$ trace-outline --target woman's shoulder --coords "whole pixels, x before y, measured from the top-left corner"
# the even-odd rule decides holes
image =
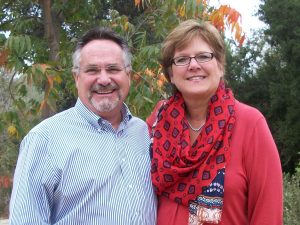
[[[236,109],[236,116],[239,118],[250,119],[252,121],[256,119],[259,119],[264,118],[264,115],[256,108],[247,104],[241,102],[237,100],[236,100],[235,104],[236,106],[235,111]]]
[[[158,113],[159,111],[166,101],[167,100],[160,100],[156,105],[153,110],[149,117],[148,117],[146,121],[149,127],[153,127],[152,126],[156,120],[157,118]]]

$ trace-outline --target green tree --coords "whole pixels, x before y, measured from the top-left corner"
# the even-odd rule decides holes
[[[281,152],[284,170],[292,172],[299,161],[300,143],[299,134],[300,136],[300,122],[299,118],[300,112],[300,103],[298,99],[300,92],[300,69],[299,65],[300,59],[300,16],[299,12],[300,8],[300,1],[294,0],[281,1],[279,0],[265,0],[260,9],[260,18],[270,26],[265,32],[268,37],[268,43],[273,50],[266,56],[267,61],[261,72],[262,76],[266,76],[269,81],[270,105],[270,118],[278,145]]]
[[[257,71],[261,68],[264,63],[264,54],[266,45],[266,41],[263,34],[261,29],[260,31],[256,31],[250,39],[248,39],[244,45],[238,48],[234,42],[228,40],[227,53],[226,79],[234,91],[236,98],[259,109],[265,116],[268,112],[269,96],[265,89],[267,81],[257,76]]]
[[[300,122],[299,118],[300,108],[300,103],[297,97],[300,93],[300,69],[299,65],[300,59],[300,17],[299,13],[300,7],[300,2],[292,0],[285,1],[275,0],[265,0],[260,7],[259,13],[260,17],[268,26],[265,30],[260,31],[256,34],[240,48],[237,48],[231,44],[229,46],[227,68],[227,79],[234,90],[237,98],[244,102],[257,107],[266,117],[279,150],[284,171],[293,173],[295,167],[299,161],[300,141],[299,137],[300,133]]]

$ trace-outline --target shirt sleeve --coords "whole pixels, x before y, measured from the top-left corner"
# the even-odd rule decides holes
[[[246,173],[248,173],[248,181],[249,185],[248,194],[248,217],[251,225],[283,225],[283,187],[282,172],[279,154],[265,119],[263,118],[259,118],[252,134],[250,134],[250,143],[248,143],[248,149],[247,154],[245,157]]]
[[[52,173],[50,156],[47,151],[47,144],[48,142],[46,137],[31,131],[23,140],[20,147],[20,151],[14,176],[13,187],[10,205],[10,216],[9,221],[11,225],[45,225],[51,223],[51,209],[53,201],[53,192],[55,185],[55,175],[50,173]]]

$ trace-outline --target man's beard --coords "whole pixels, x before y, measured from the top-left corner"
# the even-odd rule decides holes
[[[96,85],[92,87],[91,92],[90,92],[88,97],[90,102],[93,106],[98,112],[109,112],[116,108],[117,107],[120,100],[121,100],[122,94],[119,89],[118,85],[114,84],[110,84],[112,85],[106,86]],[[112,99],[110,98],[104,98],[100,100],[96,100],[93,98],[91,93],[92,91],[103,92],[116,91],[117,93],[117,98]]]
[[[100,101],[96,101],[95,99],[91,98],[90,97],[90,102],[93,106],[98,112],[109,112],[116,108],[120,100],[120,95],[118,95],[118,98],[113,100],[111,100],[108,98],[101,99]]]

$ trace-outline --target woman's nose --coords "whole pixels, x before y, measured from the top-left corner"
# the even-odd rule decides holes
[[[200,64],[197,62],[195,58],[191,58],[190,64],[189,65],[189,69],[192,69],[201,68]]]

